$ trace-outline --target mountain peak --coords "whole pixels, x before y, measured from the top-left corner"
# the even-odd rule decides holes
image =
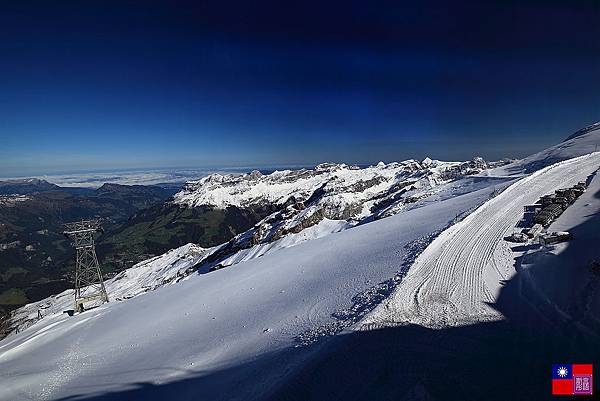
[[[427,157],[426,158],[422,160],[421,164],[424,166],[431,166],[429,165],[433,164],[433,160],[431,158]]]

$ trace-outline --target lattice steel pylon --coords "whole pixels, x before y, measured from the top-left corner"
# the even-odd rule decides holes
[[[97,301],[101,304],[109,301],[107,293],[104,285],[102,273],[95,250],[95,244],[94,237],[95,233],[103,231],[99,220],[88,220],[64,224],[65,228],[64,235],[73,240],[72,244],[76,250],[76,265],[74,307],[75,311],[79,312],[83,311],[84,302]]]

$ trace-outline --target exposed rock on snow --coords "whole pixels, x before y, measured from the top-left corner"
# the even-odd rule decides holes
[[[361,217],[361,213],[368,214],[373,199],[386,197],[396,193],[396,186],[409,180],[415,184],[415,188],[434,185],[457,176],[477,173],[488,167],[486,163],[481,157],[467,162],[448,162],[434,161],[428,158],[423,163],[413,160],[396,163],[385,164],[381,162],[375,166],[364,168],[342,164],[324,163],[310,169],[276,171],[266,176],[257,171],[242,175],[230,174],[213,174],[196,181],[188,182],[182,191],[175,195],[175,203],[190,206],[212,206],[223,209],[229,206],[246,207],[268,203],[283,206],[300,202],[309,203],[317,200],[326,210],[328,218],[333,219],[353,217]],[[356,209],[355,205],[367,206]]]

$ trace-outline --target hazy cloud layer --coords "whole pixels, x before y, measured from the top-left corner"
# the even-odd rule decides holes
[[[149,170],[97,172],[89,172],[65,174],[40,175],[33,176],[64,187],[73,187],[96,188],[100,187],[105,183],[113,183],[127,185],[145,185],[168,184],[181,184],[187,181],[197,179],[212,173],[226,171],[224,170],[192,169],[185,169],[181,170]]]
[[[94,171],[75,173],[61,174],[33,175],[25,177],[5,177],[0,179],[29,178],[39,178],[63,187],[72,187],[97,188],[101,186],[105,183],[113,183],[125,185],[148,185],[167,184],[171,185],[182,184],[191,180],[196,180],[212,173],[245,173],[257,169],[264,173],[270,172],[276,169],[293,169],[311,166],[278,166],[274,167],[236,167],[212,168],[150,169],[120,170],[106,171]]]

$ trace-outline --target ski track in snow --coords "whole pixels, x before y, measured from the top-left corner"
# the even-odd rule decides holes
[[[514,183],[501,194],[487,202],[464,220],[442,233],[417,259],[407,275],[388,300],[379,306],[361,322],[359,329],[370,329],[401,324],[415,324],[432,328],[439,328],[503,319],[502,315],[487,304],[494,302],[502,281],[510,278],[514,273],[513,259],[510,244],[503,240],[523,215],[523,205],[535,203],[541,196],[551,193],[560,188],[571,186],[584,179],[600,165],[600,151],[552,165]]]
[[[433,240],[448,228],[462,220],[476,209],[475,207],[458,215],[448,223],[446,227],[428,234],[406,244],[404,248],[405,254],[400,265],[400,269],[393,277],[370,288],[356,295],[352,299],[352,306],[332,313],[333,322],[313,327],[297,336],[295,340],[298,344],[295,346],[303,346],[310,345],[325,338],[335,335],[352,326],[369,313],[389,296],[401,282],[416,259],[427,247]],[[497,194],[495,191],[490,195],[490,199]]]

